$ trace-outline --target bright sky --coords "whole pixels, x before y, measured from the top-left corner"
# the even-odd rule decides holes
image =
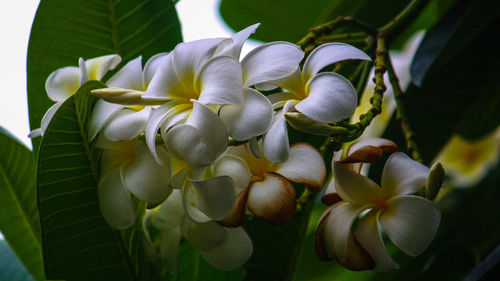
[[[8,8],[0,9],[0,34],[4,40],[0,48],[0,96],[3,101],[3,105],[0,111],[0,126],[4,127],[31,148],[31,143],[27,136],[29,132],[29,125],[27,107],[26,80],[26,56],[30,30],[39,0],[34,0],[10,1]],[[226,37],[232,34],[231,30],[225,26],[218,13],[218,0],[180,0],[176,6],[182,25],[182,30],[185,41],[213,37]],[[256,43],[246,44],[243,49],[243,55],[251,49],[256,46]]]

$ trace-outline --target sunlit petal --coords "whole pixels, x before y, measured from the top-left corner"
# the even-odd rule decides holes
[[[439,210],[433,202],[422,197],[410,195],[404,195],[390,199],[387,203],[387,208],[380,216],[380,221],[382,228],[394,244],[407,254],[412,256],[416,256],[422,253],[432,241],[436,233],[439,226],[441,215]]]
[[[228,56],[219,56],[210,59],[204,64],[195,78],[196,82],[196,91],[200,93],[199,102],[206,104],[214,104],[218,105],[229,104],[243,104],[242,76],[241,71],[241,66],[237,60]]]
[[[93,110],[89,123],[89,128],[88,135],[89,141],[93,140],[113,115],[121,109],[125,107],[124,105],[111,103],[105,101],[100,98],[96,103]]]
[[[259,27],[260,23],[257,23],[246,28],[234,34],[231,38],[231,40],[224,41],[228,42],[226,44],[222,43],[217,47],[216,55],[223,55],[230,56],[238,60],[240,56],[241,50],[245,42],[249,37],[250,35],[254,33],[257,28]]]
[[[224,243],[218,247],[210,251],[201,251],[201,254],[207,263],[221,270],[232,270],[237,268],[244,264],[251,256],[253,252],[253,247],[251,239],[242,227],[237,228],[225,228],[228,235],[228,237]]]
[[[121,57],[118,55],[107,55],[99,57],[92,58],[85,61],[85,66],[87,70],[88,78],[90,80],[101,80],[104,76],[109,70],[113,70],[121,61]]]
[[[162,64],[165,63],[165,59],[168,57],[168,53],[164,52],[153,55],[148,61],[147,61],[144,67],[143,76],[143,81],[145,90],[151,81],[154,75]]]
[[[287,125],[284,117],[284,113],[292,109],[296,101],[287,101],[283,109],[275,113],[273,120],[269,129],[267,133],[263,137],[262,145],[264,154],[267,159],[271,162],[275,163],[284,162],[288,158],[289,150],[289,143]]]
[[[120,88],[129,89],[140,90],[144,90],[143,80],[142,75],[142,57],[140,56],[135,59],[129,62],[124,66],[115,74],[109,79],[106,83],[108,87]]]
[[[114,115],[104,129],[103,132],[106,137],[107,138],[112,141],[128,140],[132,139],[136,137],[142,132],[143,132],[149,117],[150,107],[137,111],[130,109],[126,108],[119,111]]]
[[[57,103],[51,106],[47,111],[43,117],[41,123],[41,128],[42,134],[45,132],[50,123],[50,122],[54,115],[62,104],[64,103],[62,102],[57,102]]]
[[[80,71],[78,67],[66,67],[58,69],[50,74],[46,81],[45,86],[46,91],[49,98],[54,101],[61,102],[65,100],[70,96],[76,93],[76,92],[80,86]]]

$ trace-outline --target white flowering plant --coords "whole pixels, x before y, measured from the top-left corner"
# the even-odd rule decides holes
[[[439,81],[453,82],[460,59],[455,57],[476,46],[463,42],[458,51],[450,51],[466,22],[498,21],[498,13],[478,20],[473,12],[458,17],[453,13],[462,2],[445,6],[451,11],[445,16],[431,12],[434,1],[413,0],[390,16],[381,13],[378,25],[365,13],[374,5],[360,1],[324,1],[353,7],[328,6],[330,16],[324,22],[308,21],[307,9],[303,10],[306,29],[297,39],[295,33],[304,23],[291,21],[278,34],[271,32],[294,16],[287,9],[257,15],[242,14],[231,0],[222,0],[221,11],[229,25],[237,30],[232,36],[182,42],[179,23],[173,1],[97,1],[91,2],[73,1],[41,1],[33,26],[28,55],[28,89],[33,153],[13,140],[9,134],[1,130],[0,229],[29,274],[26,280],[351,280],[409,280],[441,277],[440,261],[446,260],[451,248],[468,257],[472,250],[476,261],[481,261],[498,242],[498,212],[491,187],[473,194],[491,208],[485,223],[494,229],[487,233],[478,228],[457,238],[456,245],[444,242],[466,222],[449,221],[463,214],[460,198],[463,188],[455,192],[445,169],[454,166],[446,159],[478,159],[483,155],[461,156],[460,149],[444,145],[453,133],[472,139],[491,135],[500,122],[486,114],[497,114],[498,103],[494,103],[479,117],[472,113],[492,99],[466,92],[475,84],[463,80],[465,94],[456,94],[461,88],[444,89]],[[476,184],[497,161],[498,137],[492,139],[495,154],[474,162],[475,169],[483,172],[467,184]],[[448,280],[456,280],[468,274],[487,274],[490,262],[458,269]],[[265,41],[246,54],[242,54],[243,45],[252,37]],[[454,23],[454,38],[442,36],[442,30]],[[479,41],[490,28],[484,23],[474,36]],[[410,37],[417,27],[427,29],[427,34]],[[495,186],[498,176],[485,178],[486,186]],[[309,8],[316,12],[327,8],[313,2]],[[480,0],[468,9],[484,9]],[[481,242],[469,242],[469,237],[481,238]],[[477,226],[475,217],[464,220]],[[303,5],[294,0],[289,5]],[[490,193],[490,199],[479,196]]]

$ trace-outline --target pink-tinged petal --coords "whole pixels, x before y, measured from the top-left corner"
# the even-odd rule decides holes
[[[386,210],[380,214],[380,223],[384,231],[395,245],[408,255],[415,256],[419,255],[427,248],[434,238],[439,226],[441,215],[437,206],[431,201],[418,196],[408,195],[405,195],[393,198],[388,201]]]
[[[187,217],[184,217],[181,224],[181,228],[184,238],[196,249],[202,251],[207,251],[212,250],[222,245],[228,238],[228,234],[224,228],[213,221],[208,222],[204,223],[196,223],[192,221]]]
[[[200,95],[198,101],[204,104],[212,104],[216,105],[233,104],[241,105],[243,102],[243,95],[241,66],[237,60],[228,56],[219,56],[212,58],[205,63],[195,77],[195,83],[196,90]]]
[[[106,82],[107,86],[111,88],[119,88],[139,90],[145,90],[142,75],[143,74],[142,69],[142,56],[141,56],[129,62],[124,66]]]
[[[145,90],[151,81],[154,75],[162,64],[164,63],[168,56],[168,53],[164,52],[163,53],[159,53],[152,56],[146,63],[144,67],[143,76],[142,74]]]
[[[251,256],[253,252],[253,245],[251,239],[242,227],[237,228],[225,228],[228,235],[228,237],[224,243],[215,249],[208,251],[201,251],[201,254],[207,263],[220,270],[233,270],[243,265]]]
[[[269,129],[267,133],[263,136],[262,145],[263,151],[265,156],[269,161],[273,163],[277,163],[284,162],[288,158],[289,152],[289,142],[287,126],[284,116],[284,113],[290,111],[296,103],[296,101],[291,100],[287,101],[283,109],[275,113],[273,120]]]
[[[295,213],[296,207],[296,192],[292,184],[284,177],[275,173],[265,173],[263,181],[252,182],[249,187],[249,191],[247,203],[248,209],[256,216],[272,222],[284,222],[290,220]]]
[[[284,162],[276,165],[277,169],[274,171],[277,173],[292,181],[305,184],[318,190],[322,189],[326,176],[326,168],[323,160],[317,149],[310,145],[305,143],[296,143],[291,146],[288,159]]]
[[[99,206],[102,214],[108,224],[117,229],[123,229],[132,225],[136,221],[136,216],[133,204],[130,196],[126,190],[121,177],[119,168],[115,168],[110,170],[99,180],[98,187],[98,192]]]
[[[327,250],[326,247],[323,235],[324,227],[329,216],[331,211],[335,206],[329,206],[322,214],[319,220],[318,221],[315,232],[314,244],[314,248],[316,255],[320,260],[325,261],[330,261],[334,259],[329,255]]]
[[[246,28],[238,32],[231,37],[231,40],[226,40],[218,46],[215,54],[219,56],[219,55],[226,56],[230,56],[239,61],[241,50],[245,42],[250,36],[250,35],[254,33],[257,28],[259,27],[260,23],[257,23]]]
[[[373,266],[373,262],[370,257],[355,238],[351,230],[354,221],[357,217],[366,207],[352,204],[344,202],[340,202],[333,206],[324,225],[324,238],[327,246],[332,252],[339,263],[345,267],[352,270],[363,270],[371,268]]]
[[[190,125],[196,128],[200,136],[200,142],[206,145],[208,151],[207,159],[209,164],[213,163],[225,150],[228,144],[228,132],[223,122],[216,113],[213,112],[210,108],[199,102],[193,100],[193,109],[185,124]],[[185,140],[177,140],[181,142]]]
[[[152,154],[159,163],[160,160],[157,155],[156,150],[156,138],[158,131],[162,124],[170,115],[173,111],[174,107],[182,103],[176,101],[172,101],[163,105],[152,110],[149,118],[146,124],[145,129],[145,136],[147,145]]]
[[[237,227],[243,225],[245,221],[246,203],[247,203],[249,187],[247,186],[240,192],[237,198],[236,203],[231,213],[222,220],[218,221],[219,224],[226,227]]]
[[[381,190],[375,182],[370,179],[355,172],[338,162],[334,162],[333,167],[333,171],[336,191],[343,200],[358,204],[369,204],[377,201],[381,198],[382,194]]]
[[[381,184],[383,192],[390,196],[407,194],[411,194],[424,189],[426,186],[429,172],[429,168],[422,164],[409,158],[407,155],[401,152],[396,152],[390,156],[385,165],[382,173]]]
[[[342,199],[338,194],[335,187],[335,182],[333,178],[329,181],[329,182],[326,190],[324,194],[321,199],[322,203],[330,206],[335,204],[342,200]]]
[[[372,163],[381,158],[384,152],[396,152],[398,149],[397,145],[393,142],[389,140],[381,138],[371,138],[362,140],[351,145],[348,150],[347,157],[340,161],[342,163]]]
[[[229,136],[235,140],[240,141],[247,140],[253,137],[264,134],[270,126],[273,118],[273,108],[269,100],[264,95],[253,89],[245,88],[243,93],[244,101],[243,105],[226,105],[221,108],[219,112],[219,116],[223,120],[229,131]]]
[[[373,270],[385,272],[394,269],[399,268],[398,264],[393,260],[387,251],[383,241],[378,222],[378,217],[379,213],[374,210],[364,216],[358,223],[354,232],[355,237],[361,245],[369,254],[375,263]]]
[[[357,106],[357,96],[356,91],[352,84],[345,78],[333,72],[327,72],[318,74],[311,78],[306,86],[306,92],[308,93],[308,97],[303,100],[294,107],[300,112],[312,119],[319,122],[326,123],[336,122],[349,117],[353,114]]]
[[[229,154],[223,154],[214,164],[211,168],[214,176],[227,176],[231,177],[234,183],[234,186],[236,193],[240,193],[250,182],[251,175],[249,167],[243,159],[237,156]]]
[[[160,252],[160,256],[163,262],[169,271],[170,270],[173,274],[177,273],[178,269],[178,259],[179,245],[182,238],[182,234],[179,226],[174,228],[170,228],[165,230],[161,233]]]
[[[310,54],[306,60],[303,67],[303,81],[307,81],[320,70],[327,66],[341,61],[350,59],[355,60],[371,60],[369,56],[362,51],[348,44],[336,42],[334,43],[329,43],[321,45],[314,49]]]
[[[89,123],[89,128],[88,135],[89,141],[92,141],[102,129],[114,114],[125,107],[124,105],[111,103],[105,101],[100,98],[96,103],[93,110]]]
[[[204,180],[199,180],[189,179],[193,186],[194,193],[193,197],[196,207],[212,220],[221,220],[230,214],[236,203],[236,194],[233,180],[228,176],[219,176]]]
[[[144,143],[139,142],[136,146],[136,158],[134,162],[127,166],[124,170],[124,182],[128,191],[135,195],[138,198],[149,203],[158,203],[164,201],[171,190],[169,189],[170,173],[169,165],[161,165],[156,162]],[[166,150],[159,146],[158,153],[163,158],[168,160],[168,156]]]
[[[76,93],[76,92],[80,86],[80,71],[78,67],[64,67],[57,70],[51,73],[47,79],[45,84],[45,88],[49,98],[54,101],[59,102],[65,101],[67,98]]]
[[[173,190],[171,194],[167,198],[161,205],[159,209],[153,215],[151,219],[152,225],[160,230],[172,229],[178,227],[180,227],[182,218],[184,217],[184,207],[183,209],[181,190]]]
[[[87,70],[88,80],[101,80],[105,75],[109,71],[115,69],[117,65],[121,62],[121,57],[118,55],[107,55],[99,57],[92,58],[85,61],[85,66]]]
[[[110,119],[108,124],[104,127],[103,132],[107,139],[113,141],[129,140],[137,137],[140,133],[144,131],[147,122],[150,114],[150,107],[137,111],[131,109],[125,108],[119,111]]]
[[[288,42],[271,42],[257,47],[246,55],[241,63],[243,71],[243,76],[244,86],[249,87],[258,84],[267,83],[284,78],[293,74],[298,68],[300,62],[304,55],[303,51],[296,45]]]

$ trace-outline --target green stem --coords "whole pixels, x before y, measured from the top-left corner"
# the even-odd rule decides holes
[[[390,82],[392,86],[396,103],[396,117],[399,121],[405,138],[408,152],[412,157],[415,161],[424,162],[420,155],[415,140],[416,136],[410,126],[407,114],[405,109],[404,98],[404,91],[400,88],[399,80],[396,74],[389,56],[386,57],[387,62],[386,64]]]
[[[381,33],[384,33],[386,38],[389,40],[398,36],[411,21],[416,17],[417,17],[425,5],[427,4],[428,0],[412,0],[401,12],[388,23],[377,30]]]

